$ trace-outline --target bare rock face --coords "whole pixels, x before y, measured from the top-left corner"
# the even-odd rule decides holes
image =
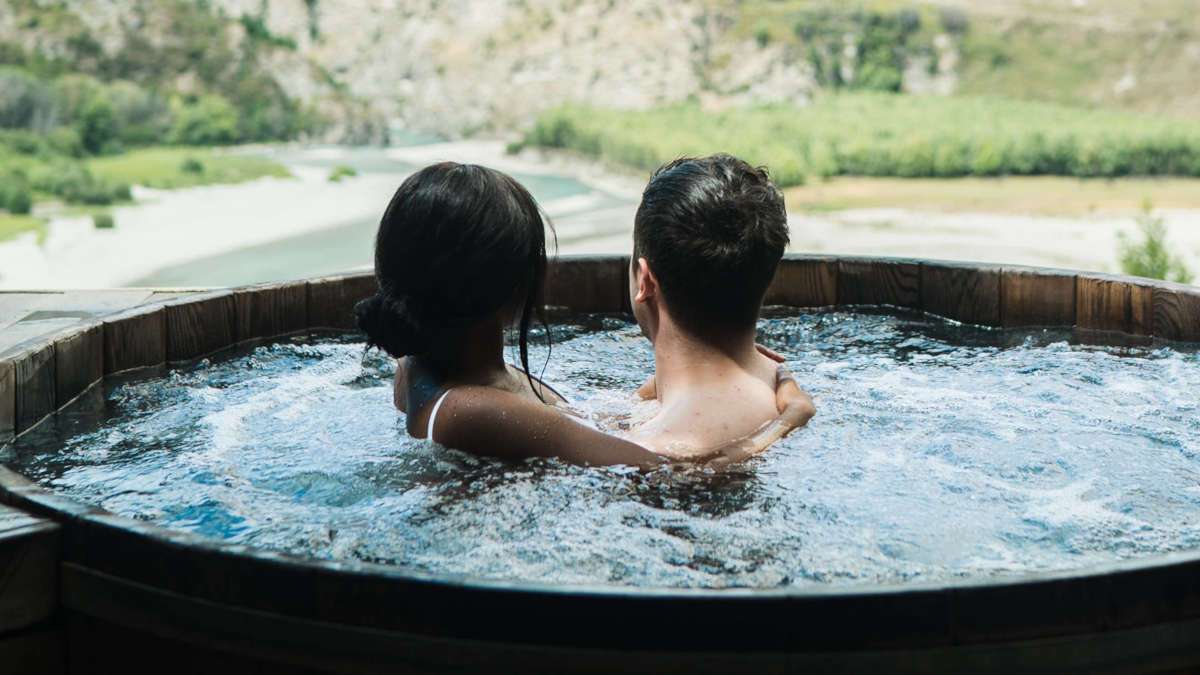
[[[740,0],[341,0],[208,0],[206,5],[187,5],[213,14],[211,55],[218,47],[235,56],[248,39],[275,45],[256,51],[257,64],[290,96],[310,104],[332,122],[326,141],[373,142],[385,139],[390,121],[411,129],[454,137],[479,133],[502,134],[528,125],[543,109],[569,102],[637,109],[691,100],[715,107],[761,103],[805,104],[819,86],[806,44],[751,39],[739,28]],[[19,25],[7,2],[0,2],[0,40],[20,43],[24,48],[71,59],[70,42],[83,32],[93,37],[103,51],[114,55],[137,41],[154,46],[170,45],[180,8],[197,0],[27,0],[56,13],[56,25],[72,24],[56,36],[44,28],[29,30]],[[956,86],[957,48],[947,41],[926,62],[910,64],[904,77],[908,90],[945,94]],[[838,53],[843,82],[853,82],[857,43],[848,35],[825,47]],[[186,93],[197,87],[186,59],[178,63],[173,89]]]
[[[933,41],[934,55],[917,55],[909,58],[903,74],[903,89],[906,93],[921,94],[950,95],[956,89],[958,82],[959,67],[961,56],[958,46],[945,34],[938,34]]]
[[[805,101],[815,85],[804,63],[782,49],[762,49],[751,42],[731,42],[726,35],[733,21],[717,4],[701,0],[494,0],[267,0],[262,15],[271,32],[295,40],[299,53],[373,107],[408,127],[454,136],[483,131],[494,132],[528,124],[542,109],[568,101],[640,109],[709,93],[736,101]],[[280,78],[291,93],[306,98],[319,92],[308,73]],[[260,12],[261,0],[216,0],[229,15]]]
[[[652,0],[623,0],[619,2],[567,2],[551,0],[479,2],[468,0],[272,0],[267,3],[266,21],[270,31],[296,39],[300,51],[370,105],[411,127],[453,135],[506,128],[524,123],[546,107],[569,100],[632,107],[643,107],[686,98],[701,86],[693,60],[701,28],[696,24],[702,13],[700,2],[662,3]],[[229,13],[246,11],[256,0],[220,0]],[[292,91],[302,96],[313,93],[303,77],[285,82]]]

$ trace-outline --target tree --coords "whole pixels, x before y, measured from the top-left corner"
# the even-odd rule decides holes
[[[106,94],[97,94],[88,100],[81,109],[78,122],[79,135],[84,148],[88,152],[92,154],[99,154],[116,141],[117,132],[115,111],[111,102]]]
[[[225,98],[218,95],[205,95],[190,103],[178,104],[172,134],[172,142],[188,145],[210,145],[229,144],[239,140],[238,129],[238,112]]]

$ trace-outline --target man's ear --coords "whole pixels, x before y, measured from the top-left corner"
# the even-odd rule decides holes
[[[650,268],[647,259],[643,257],[637,259],[637,268],[635,272],[637,292],[634,298],[635,302],[645,302],[657,296],[659,291],[658,281]]]

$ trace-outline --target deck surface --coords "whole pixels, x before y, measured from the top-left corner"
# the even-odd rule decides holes
[[[90,321],[143,304],[169,299],[192,293],[199,289],[167,290],[143,289],[119,289],[115,290],[69,291],[0,291],[0,354],[29,341],[62,331],[84,322]]]

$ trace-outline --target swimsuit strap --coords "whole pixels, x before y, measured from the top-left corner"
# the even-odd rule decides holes
[[[436,417],[441,406],[450,392],[452,391],[448,389],[442,393],[436,401],[434,406],[430,414],[427,426],[427,431],[426,440],[434,441],[433,435]]]

